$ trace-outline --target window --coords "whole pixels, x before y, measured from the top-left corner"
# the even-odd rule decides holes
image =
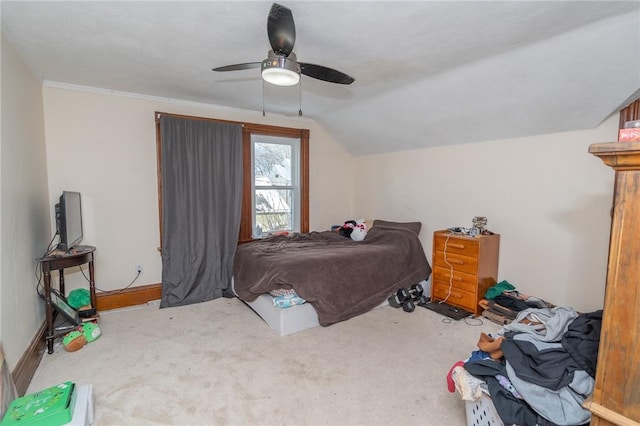
[[[291,232],[309,232],[309,195],[308,191],[309,167],[308,149],[309,139],[309,130],[250,124],[246,123],[243,128],[244,150],[244,180],[243,211],[239,242],[248,241],[258,236],[282,231]]]
[[[255,134],[251,136],[252,158],[252,216],[253,236],[257,237],[282,231],[291,232],[300,230],[300,203],[299,152],[300,138],[277,137]]]

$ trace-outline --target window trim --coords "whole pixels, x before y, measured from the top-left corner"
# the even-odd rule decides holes
[[[300,183],[300,232],[309,232],[309,130],[245,123],[243,127],[243,188],[242,217],[240,226],[239,243],[253,241],[253,209],[252,202],[253,198],[252,171],[252,149],[251,134],[296,138],[300,139],[299,155],[300,159]]]
[[[252,230],[255,230],[257,223],[256,201],[257,191],[262,190],[280,190],[291,191],[294,204],[289,206],[293,217],[292,228],[287,230],[289,232],[296,232],[300,230],[300,198],[301,191],[300,184],[300,138],[296,137],[277,137],[277,142],[269,139],[266,142],[259,137],[254,137],[255,133],[251,135],[251,145],[252,173],[251,177],[252,187],[252,199],[251,203],[252,209]],[[255,174],[256,168],[256,144],[265,144],[263,143],[275,144],[283,146],[289,146],[291,154],[291,158],[290,171],[292,175],[289,185],[274,185],[276,184],[260,185],[256,184],[256,178]],[[271,232],[263,230],[263,235],[270,235]]]

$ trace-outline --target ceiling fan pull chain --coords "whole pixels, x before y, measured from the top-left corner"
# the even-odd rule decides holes
[[[303,115],[301,104],[302,104],[302,92],[301,88],[302,84],[302,79],[300,79],[299,84],[299,108],[298,115],[301,116]]]
[[[262,81],[262,113],[263,117],[265,116],[264,103],[264,78]]]

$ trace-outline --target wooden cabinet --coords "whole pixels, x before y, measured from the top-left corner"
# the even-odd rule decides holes
[[[592,412],[591,426],[618,424],[637,424],[640,420],[640,364],[638,360],[640,352],[640,142],[615,142],[590,145],[589,152],[601,158],[604,163],[616,171],[614,191],[614,201],[602,326],[597,365],[595,386],[592,400],[584,405]]]
[[[484,298],[484,294],[488,288],[496,284],[498,268],[499,246],[500,237],[498,234],[470,236],[445,230],[434,232],[433,243],[432,300],[445,300],[450,304],[464,309],[476,315],[480,315],[481,311],[478,302]]]

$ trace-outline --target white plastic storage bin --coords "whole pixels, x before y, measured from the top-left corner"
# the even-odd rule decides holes
[[[504,426],[488,394],[482,393],[482,397],[476,401],[465,401],[466,409],[467,426]]]
[[[273,297],[268,294],[262,294],[254,301],[247,304],[274,330],[281,336],[285,336],[291,334],[313,327],[319,326],[319,322],[316,311],[311,304],[307,303],[292,306],[288,308],[278,308],[273,305]]]

